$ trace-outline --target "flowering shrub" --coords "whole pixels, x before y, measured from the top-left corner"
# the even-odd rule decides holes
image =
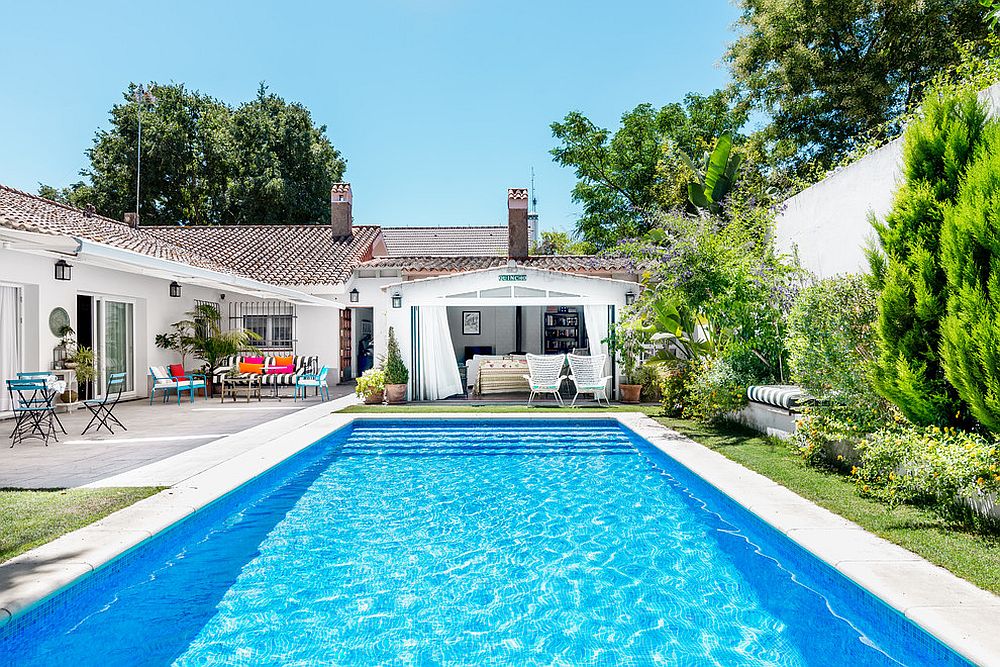
[[[877,317],[876,295],[862,275],[848,275],[819,281],[801,291],[788,317],[789,364],[793,381],[819,401],[805,410],[797,425],[796,440],[800,453],[810,463],[828,463],[832,443],[857,441],[861,436],[886,427],[898,412],[876,392],[866,372],[876,353],[876,334],[874,324]]]
[[[922,428],[908,427],[882,430],[865,438],[860,445],[861,463],[851,471],[860,493],[893,504],[904,502],[930,502],[945,511],[952,510],[956,500],[964,497],[972,499],[1000,490],[1000,448],[997,443],[977,434],[948,427],[943,428],[934,426]]]
[[[742,381],[728,361],[721,358],[703,358],[694,363],[688,384],[689,396],[683,416],[707,423],[716,423],[722,421],[729,413],[740,410],[747,404],[746,383]]]
[[[361,398],[367,399],[384,391],[386,382],[385,372],[380,368],[372,368],[365,371],[356,381],[356,395]]]
[[[692,379],[692,362],[678,359],[674,362],[662,364],[659,368],[659,379],[660,401],[666,416],[679,417],[683,415],[690,399],[690,393],[689,384]]]

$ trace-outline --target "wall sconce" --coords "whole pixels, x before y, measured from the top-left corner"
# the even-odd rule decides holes
[[[353,303],[359,303],[359,291],[355,288],[349,292],[350,302]]]
[[[169,286],[169,296],[173,298],[179,298],[181,295],[181,287],[176,281],[172,281]]]
[[[402,308],[402,299],[401,295],[397,293],[392,295],[391,299],[392,307],[395,308]]]
[[[625,301],[626,305],[632,305],[635,303],[636,295],[633,291],[629,290],[631,291],[626,292],[625,297]]]
[[[68,264],[65,260],[60,259],[55,263],[54,274],[56,280],[65,281],[71,280],[71,273],[72,265]]]

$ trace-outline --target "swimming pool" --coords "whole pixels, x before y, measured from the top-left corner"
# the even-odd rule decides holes
[[[959,665],[967,663],[906,619],[803,550],[630,431],[611,420],[357,420],[0,628],[0,665],[251,664],[258,665],[485,664]]]

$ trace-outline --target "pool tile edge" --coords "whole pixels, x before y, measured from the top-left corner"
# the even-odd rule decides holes
[[[751,472],[740,464],[660,424],[648,416],[635,413],[620,413],[614,417],[622,424],[780,532],[909,619],[973,663],[983,665],[1000,665],[1000,634],[996,630],[995,620],[1000,612],[1000,597],[979,588],[969,582],[827,510],[756,473],[749,475],[733,475],[735,469]],[[806,538],[815,530],[836,531],[842,537],[855,537],[868,553],[867,558],[842,558],[843,543],[824,546]],[[921,597],[904,594],[912,586],[917,586]],[[800,510],[796,512],[775,511],[779,508]],[[810,517],[811,524],[806,524],[802,513]],[[901,551],[910,555],[902,558]],[[748,497],[756,499],[746,503]]]

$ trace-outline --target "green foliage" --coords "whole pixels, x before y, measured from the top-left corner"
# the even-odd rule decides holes
[[[986,9],[986,17],[987,23],[992,30],[996,30],[1000,21],[1000,0],[979,0],[980,4]]]
[[[608,337],[600,342],[607,345],[610,353],[617,360],[622,376],[622,383],[627,384],[640,384],[640,371],[644,362],[645,347],[649,341],[649,333],[642,325],[640,320],[634,313],[624,312],[621,321],[610,325]]]
[[[409,372],[402,358],[393,327],[389,327],[387,351],[383,366],[385,377],[384,384],[404,384],[408,383],[409,377]]]
[[[692,363],[688,400],[684,408],[684,416],[701,422],[713,424],[724,421],[728,415],[745,407],[748,401],[746,392],[747,384],[726,359],[706,357]]]
[[[802,451],[809,453],[819,450],[822,440],[850,440],[884,426],[891,417],[891,406],[878,394],[869,378],[868,371],[876,356],[878,343],[875,328],[877,316],[876,293],[868,286],[866,278],[860,275],[846,275],[819,281],[800,292],[789,316],[787,342],[789,353],[789,367],[792,381],[818,400],[818,404],[807,409],[809,424],[800,431],[806,436]]]
[[[973,92],[927,95],[921,114],[911,125],[904,136],[904,182],[896,194],[892,209],[884,222],[873,221],[884,257],[870,252],[870,263],[879,289],[877,330],[880,352],[873,366],[873,379],[878,392],[899,407],[908,419],[919,425],[958,423],[961,419],[961,404],[955,391],[946,381],[939,355],[940,339],[940,321],[944,317],[947,294],[945,275],[940,262],[940,237],[945,208],[956,198],[960,178],[984,127],[986,114]]]
[[[137,114],[142,114],[141,217],[142,224],[247,224],[316,223],[328,219],[330,185],[342,178],[345,163],[325,135],[325,126],[315,126],[308,110],[298,103],[289,103],[261,86],[255,99],[234,108],[210,96],[186,89],[183,84],[160,85],[152,82],[148,87],[156,97],[156,104],[137,103],[133,96],[137,89],[133,83],[123,95],[123,101],[110,109],[110,128],[98,132],[87,154],[91,165],[80,173],[90,180],[60,190],[43,184],[38,191],[44,196],[78,206],[93,205],[100,213],[119,220],[124,212],[135,210]]]
[[[722,213],[722,204],[734,186],[742,157],[732,152],[733,142],[731,133],[725,133],[718,138],[712,151],[705,153],[702,167],[696,168],[692,160],[682,153],[680,154],[690,169],[695,173],[696,179],[688,182],[688,193],[689,201],[696,209],[718,215]]]
[[[692,360],[705,356],[713,356],[716,352],[716,343],[721,339],[721,334],[713,329],[708,321],[688,308],[679,298],[653,292],[649,292],[649,297],[641,302],[636,314],[643,319],[649,340],[656,350],[648,362],[654,365],[672,362],[677,359]]]
[[[172,324],[169,331],[157,334],[154,339],[154,343],[158,348],[176,352],[180,356],[182,366],[186,366],[186,356],[195,352],[194,339],[196,324],[193,320],[185,319]]]
[[[946,211],[941,237],[941,259],[947,278],[947,314],[941,324],[941,355],[945,374],[973,415],[982,425],[994,432],[1000,431],[1000,125],[993,121],[984,131],[975,156],[969,165],[955,204]]]
[[[92,348],[85,346],[78,346],[69,359],[76,364],[75,371],[78,382],[89,382],[96,379],[97,375],[96,360],[97,362],[96,353]]]
[[[922,428],[907,427],[880,431],[871,435],[861,443],[861,463],[853,471],[856,484],[862,495],[878,498],[892,505],[904,502],[933,504],[946,515],[954,512],[956,501],[961,498],[977,500],[987,493],[996,493],[1000,487],[1000,451],[996,443],[979,435],[949,427],[930,426]]]
[[[590,243],[577,239],[574,235],[560,231],[542,231],[541,240],[534,245],[531,251],[532,255],[592,255],[594,250]]]
[[[676,359],[670,362],[665,362],[657,368],[659,381],[660,401],[665,415],[671,417],[681,417],[690,401],[690,388],[692,381],[693,362]]]
[[[829,0],[821,3],[808,0],[742,0],[741,35],[730,47],[726,56],[737,87],[756,108],[772,119],[765,132],[774,154],[785,157],[783,166],[798,172],[810,163],[827,169],[873,130],[890,134],[898,132],[900,116],[919,95],[921,84],[960,60],[959,40],[972,40],[979,58],[986,52],[984,13],[977,0]]]
[[[693,175],[683,161],[681,154],[701,154],[715,138],[727,132],[735,132],[746,123],[746,109],[732,106],[726,93],[717,90],[707,96],[689,93],[682,103],[672,103],[658,109],[649,104],[642,104],[622,115],[620,127],[613,132],[597,126],[580,112],[571,112],[560,122],[553,123],[550,128],[560,145],[551,151],[556,163],[574,169],[578,180],[573,192],[573,200],[583,206],[583,214],[576,226],[582,238],[598,250],[613,247],[620,239],[641,237],[651,226],[646,213],[659,209],[684,208],[687,201],[687,183]]]
[[[243,353],[250,353],[259,351],[251,344],[261,338],[257,333],[247,329],[221,330],[221,315],[216,307],[208,304],[200,304],[186,314],[194,324],[190,341],[191,352],[204,361],[207,374],[210,378],[226,358]]]
[[[380,368],[372,368],[365,371],[356,381],[356,389],[355,393],[359,397],[367,399],[379,393],[384,391],[386,380],[386,374],[384,370]]]

